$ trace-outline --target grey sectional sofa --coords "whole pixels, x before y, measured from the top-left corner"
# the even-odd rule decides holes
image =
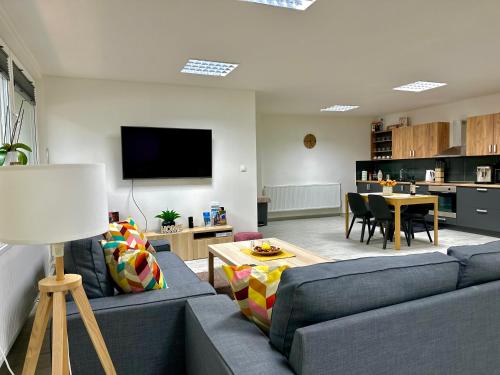
[[[185,374],[185,308],[187,299],[214,295],[215,291],[208,283],[200,281],[181,259],[169,251],[168,243],[151,241],[158,252],[157,256],[160,266],[165,273],[169,288],[165,289],[137,294],[116,295],[112,283],[107,273],[103,253],[98,242],[102,236],[89,239],[67,243],[65,247],[65,267],[67,273],[77,273],[82,275],[85,289],[118,374],[127,375]],[[72,301],[67,301],[67,311],[69,343],[72,372],[75,375],[95,375],[104,374],[76,307]]]
[[[328,374],[339,375],[500,375],[500,241],[484,245],[451,248],[448,255],[436,253],[409,256],[369,258],[285,270],[278,290],[269,338],[241,314],[235,303],[226,296],[217,295],[211,286],[199,280],[176,255],[168,252],[168,244],[156,244],[160,265],[166,273],[169,289],[133,295],[116,295],[105,268],[102,250],[95,238],[66,244],[66,271],[82,274],[86,291],[113,360],[118,374],[158,375],[162,374],[217,375],[291,374],[316,375]],[[68,301],[67,307],[70,353],[73,375],[97,375],[103,372],[73,302]]]
[[[500,373],[500,241],[488,245],[451,248],[448,255],[436,253],[399,257],[369,258],[291,269],[284,272],[273,311],[273,320],[269,338],[261,333],[257,327],[243,317],[234,303],[224,296],[213,296],[187,300],[186,312],[186,364],[188,374],[246,374],[360,375],[364,374],[431,375],[491,375]]]

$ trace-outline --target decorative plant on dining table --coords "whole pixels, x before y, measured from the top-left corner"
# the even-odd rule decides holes
[[[384,187],[390,187],[392,188],[396,186],[397,185],[397,181],[393,180],[383,180],[379,181],[379,184]]]
[[[4,138],[2,141],[2,145],[0,148],[0,166],[3,166],[6,161],[10,163],[16,163],[22,165],[26,165],[28,162],[28,157],[25,152],[32,152],[32,149],[28,145],[19,142],[19,140],[23,123],[24,113],[23,105],[25,101],[22,101],[18,114],[15,114],[16,118],[14,124],[10,128],[10,132],[7,131],[7,125],[11,123],[9,113],[9,109],[7,108],[5,121],[3,125],[4,133]]]
[[[393,180],[387,179],[389,180],[382,180],[378,182],[383,188],[383,195],[392,195],[393,193],[393,189],[397,184],[398,183],[394,180]]]

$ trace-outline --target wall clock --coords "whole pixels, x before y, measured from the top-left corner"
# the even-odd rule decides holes
[[[306,148],[310,149],[314,148],[317,142],[316,137],[312,134],[308,134],[304,137],[304,141],[303,141]]]

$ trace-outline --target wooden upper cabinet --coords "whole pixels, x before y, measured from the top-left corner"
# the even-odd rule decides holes
[[[494,134],[492,152],[497,155],[500,155],[500,113],[496,113],[498,114],[495,114],[493,119],[494,123]]]
[[[471,117],[467,119],[467,128],[466,132],[467,142],[466,154],[469,156],[488,155],[492,153],[495,135],[495,119],[497,115],[490,114],[492,115],[487,115]]]
[[[411,149],[411,153],[413,158],[422,158],[426,157],[430,154],[430,150],[428,149],[430,146],[429,141],[431,124],[423,124],[422,125],[412,126],[412,134],[411,138],[412,142]]]
[[[445,122],[435,122],[426,124],[416,125],[408,127],[397,128],[393,130],[393,159],[426,158],[437,155],[449,147],[449,123]]]
[[[428,124],[428,143],[426,147],[426,153],[424,157],[432,157],[438,155],[450,147],[450,122],[437,122]]]
[[[393,129],[392,134],[392,151],[393,159],[405,159],[410,157],[410,145],[411,131],[411,127],[402,127]]]

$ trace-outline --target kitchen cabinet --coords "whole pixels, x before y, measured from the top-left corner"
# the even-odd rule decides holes
[[[468,156],[487,155],[492,154],[495,135],[495,115],[492,114],[488,115],[478,116],[467,118],[467,128],[466,132],[467,136],[467,149],[466,151]]]
[[[457,224],[460,226],[481,230],[500,232],[500,189],[484,187],[472,188],[459,188],[457,190]]]
[[[471,117],[467,119],[467,155],[470,156],[493,155],[500,155],[500,113],[492,114]]]
[[[449,148],[449,123],[444,122],[431,123],[393,129],[393,159],[426,158],[432,157]]]
[[[402,159],[411,158],[411,145],[410,138],[412,138],[412,127],[401,127],[393,129],[392,140],[393,159]]]

